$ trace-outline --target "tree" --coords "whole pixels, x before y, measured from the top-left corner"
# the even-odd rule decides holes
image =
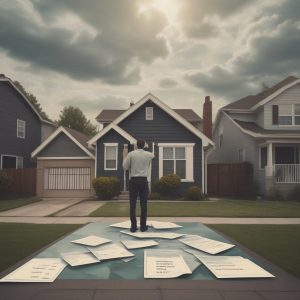
[[[14,81],[14,83],[18,89],[22,92],[34,107],[36,109],[43,119],[50,121],[51,121],[47,114],[43,111],[41,106],[39,102],[36,97],[32,94],[26,91],[22,84],[20,82],[16,81]]]
[[[81,110],[77,107],[72,106],[68,106],[63,108],[59,117],[59,120],[57,121],[58,125],[59,125],[71,128],[81,132],[91,137],[95,135],[97,132],[97,127],[90,122],[85,116]]]

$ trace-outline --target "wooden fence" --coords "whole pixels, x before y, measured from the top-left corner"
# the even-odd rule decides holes
[[[9,175],[13,180],[12,184],[9,188],[7,192],[8,195],[28,196],[32,196],[36,195],[36,168],[25,168],[23,169],[4,169],[4,170],[8,176]]]
[[[227,197],[236,197],[245,196],[250,190],[253,186],[253,171],[251,163],[244,162],[244,163],[218,164],[208,164],[207,177],[207,187],[208,195],[212,196]]]

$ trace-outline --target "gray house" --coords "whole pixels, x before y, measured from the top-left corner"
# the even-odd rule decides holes
[[[0,169],[7,168],[22,168],[35,167],[35,162],[31,158],[31,153],[55,128],[54,124],[42,118],[38,112],[26,97],[14,84],[10,79],[2,75],[1,74],[0,81]]]
[[[216,149],[209,157],[209,163],[225,163],[247,161],[252,163],[254,171],[254,177],[261,194],[267,194],[271,186],[275,186],[284,192],[288,192],[294,185],[300,183],[300,169],[299,158],[300,136],[300,79],[291,76],[287,78],[275,85],[256,95],[247,96],[220,109],[217,115],[213,130],[213,139],[216,145]]]
[[[124,151],[126,152],[131,149],[139,138],[145,140],[148,146],[148,151],[155,152],[155,157],[152,163],[152,170],[148,180],[150,185],[155,182],[164,175],[174,173],[180,176],[183,188],[193,185],[197,185],[202,187],[205,192],[206,188],[206,169],[207,153],[213,148],[214,144],[199,128],[202,128],[202,121],[200,117],[191,110],[186,109],[182,110],[173,110],[156,97],[150,93],[134,104],[131,104],[130,108],[126,111],[114,110],[106,110],[101,112],[96,119],[105,126],[100,132],[88,142],[89,146],[95,149],[96,159],[95,176],[115,176],[119,178],[125,191],[128,189],[128,174],[123,171],[122,164]],[[206,106],[210,107],[209,111],[211,114],[211,102],[207,101]],[[202,120],[205,125],[206,120]],[[211,117],[206,119],[211,120]]]

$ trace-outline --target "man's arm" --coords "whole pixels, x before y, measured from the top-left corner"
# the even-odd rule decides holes
[[[130,167],[131,157],[130,153],[129,153],[123,162],[123,169],[125,170],[129,170]]]

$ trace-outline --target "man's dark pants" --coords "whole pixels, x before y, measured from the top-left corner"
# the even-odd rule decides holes
[[[137,227],[136,214],[136,204],[138,196],[140,197],[141,214],[140,223],[141,229],[142,229],[146,228],[147,212],[148,185],[147,178],[145,177],[133,177],[130,179],[129,186],[130,210],[130,215],[131,225],[132,229]]]

